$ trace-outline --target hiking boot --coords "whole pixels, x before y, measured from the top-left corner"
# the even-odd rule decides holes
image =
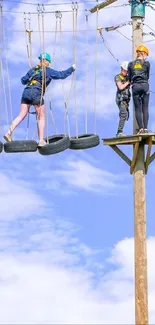
[[[45,140],[40,140],[38,144],[38,147],[42,147],[48,144],[47,143]]]

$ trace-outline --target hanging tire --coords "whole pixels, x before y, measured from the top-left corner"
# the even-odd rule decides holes
[[[38,150],[41,155],[49,155],[56,154],[62,152],[66,150],[70,147],[70,141],[69,137],[61,134],[62,135],[58,135],[50,136],[49,137],[44,139],[47,143],[47,139],[49,143],[46,145],[42,147],[38,147]]]
[[[2,153],[3,149],[3,144],[0,140],[0,153]]]
[[[13,141],[4,143],[4,151],[7,153],[18,153],[31,152],[35,152],[37,151],[37,147],[38,145],[36,141],[30,140],[22,140],[20,141]]]
[[[74,149],[76,150],[92,148],[98,146],[100,144],[100,140],[98,135],[90,134],[85,134],[78,136],[78,138],[74,137],[70,138],[70,149]]]

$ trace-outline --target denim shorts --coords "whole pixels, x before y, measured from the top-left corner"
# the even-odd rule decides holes
[[[25,88],[22,95],[21,102],[23,104],[25,104],[33,106],[40,106],[44,104],[44,100],[41,95],[41,89],[39,87],[33,86],[29,86]]]

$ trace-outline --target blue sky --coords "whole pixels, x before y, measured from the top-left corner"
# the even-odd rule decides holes
[[[114,75],[119,72],[119,65],[109,53],[98,34],[97,85],[96,97],[97,133],[101,139],[100,145],[93,149],[82,151],[66,151],[57,155],[43,157],[39,153],[10,155],[2,153],[0,157],[0,224],[0,304],[1,324],[40,324],[44,323],[71,324],[128,324],[134,322],[133,241],[133,179],[126,164],[108,147],[103,147],[102,138],[116,135],[118,119],[118,111],[115,101],[115,92]],[[36,12],[36,5],[31,5],[4,1],[4,20],[7,45],[7,51],[3,51],[3,65],[9,115],[10,120],[10,111],[5,57],[6,53],[8,57],[13,117],[19,112],[20,99],[23,89],[20,79],[29,69],[24,32],[23,13]],[[88,106],[88,132],[94,132],[94,107],[96,14],[89,15],[89,41],[87,54],[85,27],[85,10],[96,4],[82,1],[79,5],[77,43],[77,70],[76,75],[78,118],[79,134],[85,133],[85,110]],[[53,55],[55,48],[55,61],[52,66],[59,71],[73,65],[72,13],[64,12],[62,18],[62,51],[61,53],[59,32],[56,46],[54,45],[55,15],[45,13],[45,37],[46,51]],[[154,197],[154,179],[155,169],[152,163],[146,180],[147,194],[148,265],[149,269],[149,301],[150,323],[155,323],[155,309],[154,305],[155,293],[154,266],[153,251],[155,243],[153,201]],[[46,100],[46,108],[48,115],[48,129],[50,136],[54,131],[49,111],[49,101],[52,100],[52,109],[58,132],[64,133],[64,107],[61,81],[54,81],[47,91]],[[106,40],[115,57],[122,61],[132,59],[131,26],[125,26],[119,30],[126,38],[116,31],[107,33],[103,31]],[[130,6],[121,6],[125,1],[118,2],[99,12],[98,26],[106,27],[130,20]],[[37,17],[34,13],[31,17],[32,35],[32,53],[33,65],[38,63],[37,57],[40,52]],[[4,92],[2,88],[1,97],[0,132],[1,138],[8,126],[6,117]],[[150,51],[151,73],[155,73],[154,50],[154,40],[152,36],[144,36]],[[69,108],[71,135],[75,135],[74,97],[72,92]],[[150,100],[150,115],[149,128],[155,130],[154,95],[152,92]],[[145,23],[155,30],[154,11],[147,7]],[[24,139],[26,135],[26,119],[15,132],[15,139]],[[45,6],[46,12],[58,10],[66,11],[71,9],[70,5],[65,4],[60,6]],[[132,101],[130,107],[130,120],[126,124],[124,131],[128,134],[132,133]],[[30,121],[29,139],[36,133],[35,118],[31,116]],[[71,85],[71,76],[64,81],[66,98]],[[151,75],[150,82],[150,89],[155,92],[154,79],[155,74]],[[131,155],[132,149],[124,148],[124,151]],[[144,25],[144,31],[148,33],[152,30]],[[47,5],[53,2],[43,2]]]

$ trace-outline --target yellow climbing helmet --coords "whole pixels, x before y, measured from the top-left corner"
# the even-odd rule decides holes
[[[147,54],[147,57],[149,55],[149,51],[147,47],[143,45],[139,45],[136,50],[136,52],[143,52]]]

